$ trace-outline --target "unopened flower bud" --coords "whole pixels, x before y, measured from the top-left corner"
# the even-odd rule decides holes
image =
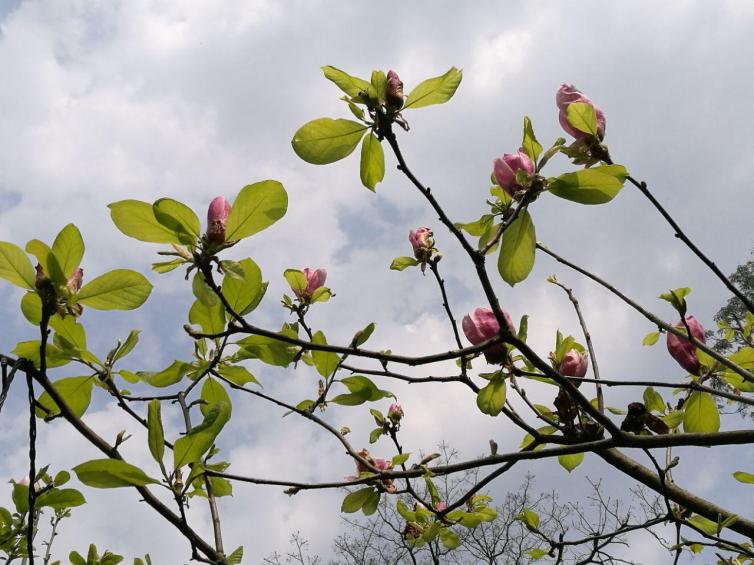
[[[440,512],[444,511],[447,507],[446,503],[443,501],[438,501],[435,505],[435,509],[439,512]]]
[[[66,288],[72,293],[76,293],[81,289],[83,281],[83,269],[79,267],[69,278],[66,283]]]
[[[495,178],[498,183],[508,195],[512,196],[516,193],[526,188],[517,182],[516,173],[521,169],[529,175],[535,174],[535,165],[526,152],[522,148],[515,154],[504,154],[502,158],[498,158],[493,161],[493,169]]]
[[[327,274],[326,270],[321,268],[315,270],[308,268],[301,269],[306,279],[307,285],[303,291],[294,289],[295,293],[300,300],[305,301],[311,298],[314,292],[318,289],[323,286],[326,280]]]
[[[465,316],[462,321],[462,326],[465,336],[474,346],[495,337],[500,333],[500,327],[494,314],[491,309],[480,307]],[[488,363],[495,364],[500,363],[505,359],[506,349],[502,343],[488,347],[484,352],[485,357]],[[502,312],[508,328],[511,333],[515,333],[515,329],[512,321],[508,313],[504,309]]]
[[[591,137],[589,133],[583,132],[573,127],[567,119],[567,109],[570,104],[575,103],[584,103],[594,108],[596,116],[597,126],[597,136],[600,140],[604,139],[606,122],[604,114],[601,109],[594,105],[590,99],[582,93],[572,84],[565,83],[561,85],[556,95],[556,104],[559,110],[559,121],[562,128],[570,135],[579,141]]]
[[[24,475],[21,479],[17,481],[17,484],[25,486],[29,487],[30,483],[30,479],[28,475]]]
[[[398,75],[395,71],[390,70],[387,75],[386,104],[392,108],[398,110],[403,106],[404,101],[403,84]]]
[[[223,196],[217,196],[211,202],[208,210],[207,221],[207,238],[214,243],[225,243],[225,230],[228,216],[231,210],[231,205]]]
[[[684,338],[671,333],[667,333],[667,347],[670,354],[681,366],[691,374],[699,375],[701,368],[700,363],[696,356],[696,346]],[[705,332],[703,327],[693,316],[689,315],[685,319],[693,337],[705,344]],[[681,320],[676,324],[676,328],[685,331],[685,326]]]
[[[431,256],[434,244],[433,237],[433,233],[431,229],[427,227],[420,227],[415,230],[409,230],[409,240],[412,246],[414,255],[418,261],[424,262],[428,261]]]
[[[389,406],[388,413],[388,417],[393,424],[398,424],[404,416],[404,413],[400,405],[396,403],[394,403]]]
[[[38,263],[35,268],[35,286],[37,289],[41,289],[49,282],[49,278],[46,274],[43,267]]]
[[[574,349],[570,349],[564,356],[559,365],[558,371],[561,375],[582,378],[586,375],[588,364],[588,358],[586,354]],[[577,387],[581,383],[575,383]]]

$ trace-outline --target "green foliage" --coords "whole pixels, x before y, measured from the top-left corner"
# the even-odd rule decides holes
[[[584,453],[583,452],[579,453],[569,454],[563,455],[559,455],[558,460],[559,464],[570,473],[582,463],[584,459]]]
[[[177,237],[180,243],[191,246],[194,246],[200,236],[201,228],[199,220],[195,213],[185,204],[169,198],[161,198],[154,202],[152,206],[155,218],[159,223],[173,232]]]
[[[161,465],[163,460],[165,448],[164,441],[165,441],[162,421],[161,416],[161,405],[159,400],[153,399],[148,404],[147,422],[148,434],[148,444],[150,452],[155,460]]]
[[[647,346],[651,346],[657,343],[660,336],[660,332],[651,332],[644,337],[642,341],[642,345]]]
[[[462,71],[452,66],[447,72],[439,76],[425,80],[418,85],[407,95],[404,109],[414,108],[419,108],[431,105],[444,103],[451,99],[461,82],[462,78]]]
[[[145,302],[151,293],[152,286],[144,276],[134,271],[126,269],[117,269],[99,276],[83,286],[78,294],[78,303],[99,310],[129,310],[137,308]]]
[[[190,432],[176,441],[173,448],[174,460],[174,468],[178,469],[188,464],[199,460],[210,448],[230,417],[230,405],[225,402],[220,402],[211,406],[205,416],[204,421]]]
[[[32,265],[24,251],[14,244],[7,242],[0,242],[0,276],[15,285],[25,289],[34,289],[35,275],[34,269]]]
[[[274,180],[265,180],[244,187],[239,193],[233,203],[227,220],[225,236],[228,241],[240,240],[255,234],[267,228],[285,215],[288,204],[287,194],[282,184]]]
[[[366,510],[371,510],[373,504],[376,510],[376,505],[373,501],[376,495],[377,501],[379,503],[379,494],[374,487],[366,487],[349,493],[344,499],[341,506],[341,511],[347,513],[354,513],[367,506]]]
[[[372,87],[371,83],[362,79],[352,76],[341,70],[331,66],[324,66],[322,69],[326,78],[333,82],[344,92],[351,97],[358,97],[361,93],[369,91]]]
[[[661,395],[655,391],[653,387],[650,386],[645,389],[643,396],[644,404],[648,411],[663,414],[665,413],[666,409],[665,403]]]
[[[85,485],[96,488],[115,488],[135,486],[139,487],[160,482],[150,477],[141,469],[124,461],[116,459],[95,459],[80,464],[73,468],[79,480]]]
[[[180,381],[191,369],[191,364],[182,361],[176,360],[168,367],[156,373],[150,372],[141,372],[137,373],[141,380],[151,386],[161,388],[170,386]]]
[[[539,155],[541,154],[542,148],[541,144],[537,140],[534,133],[530,118],[527,115],[524,119],[523,132],[522,148],[535,164]]]
[[[497,416],[502,410],[505,404],[506,396],[506,386],[504,374],[498,372],[489,382],[486,386],[479,390],[477,397],[477,405],[481,412],[493,416]]]
[[[524,508],[519,514],[515,516],[515,519],[522,522],[530,530],[535,532],[538,528],[540,523],[540,519],[537,513],[529,508]]]
[[[595,108],[590,104],[579,102],[568,104],[567,111],[567,121],[576,129],[582,132],[587,133],[593,136],[597,136],[597,118]]]
[[[336,353],[332,352],[317,350],[312,350],[312,358],[315,367],[320,375],[326,378],[332,375],[340,363],[340,359]],[[312,343],[319,345],[326,345],[327,343],[325,336],[320,330],[313,335]]]
[[[59,233],[56,237],[51,250],[62,272],[64,279],[68,279],[76,270],[80,266],[85,250],[84,242],[78,229],[74,224],[67,224]]]
[[[318,165],[332,163],[342,159],[351,154],[361,140],[369,126],[351,120],[341,119],[321,118],[309,122],[300,128],[294,135],[292,142],[293,149],[300,158],[309,163]]]
[[[212,406],[220,402],[226,403],[230,409],[232,406],[231,400],[227,392],[221,383],[209,376],[205,378],[205,379],[201,389],[200,399],[205,402],[200,405],[200,411],[205,417],[210,411]]]
[[[70,377],[59,379],[53,383],[53,387],[61,397],[65,404],[75,416],[80,418],[86,411],[91,401],[92,390],[95,378],[91,376],[82,376],[78,377]],[[45,417],[47,418],[60,415],[61,411],[59,407],[46,391],[39,397],[38,402],[43,408],[37,408],[36,413],[38,417]]]
[[[181,240],[178,234],[161,223],[157,219],[152,205],[138,200],[124,200],[112,203],[109,206],[112,220],[118,229],[125,235],[141,241],[155,243],[171,243],[180,244]]]
[[[385,167],[384,152],[381,144],[377,137],[372,133],[370,133],[363,138],[362,144],[360,166],[360,177],[363,185],[367,188],[373,191],[378,183],[382,182],[385,174]]]
[[[604,165],[567,173],[555,178],[548,179],[548,190],[553,194],[561,198],[582,204],[590,205],[603,204],[612,200],[619,192],[623,186],[628,174],[624,166],[618,165]]]
[[[394,270],[401,271],[409,267],[415,266],[419,265],[419,261],[413,257],[405,256],[400,257],[396,257],[392,262],[389,269]]]
[[[718,409],[714,400],[709,393],[697,391],[693,391],[684,404],[684,410],[683,427],[685,432],[690,433],[709,433],[719,431],[720,423],[720,419]]]
[[[534,266],[536,247],[536,237],[535,228],[530,215],[526,210],[522,210],[514,222],[508,226],[503,235],[498,262],[498,271],[505,282],[512,286],[526,279]]]
[[[339,380],[349,389],[349,394],[341,394],[333,398],[331,402],[341,405],[352,406],[363,404],[365,402],[375,402],[385,398],[396,398],[391,392],[379,389],[369,378],[361,375],[352,375]]]
[[[242,277],[233,276],[229,273],[225,275],[222,285],[222,292],[233,311],[240,315],[245,315],[254,310],[261,301],[265,293],[268,284],[262,281],[262,272],[256,263],[250,258],[242,259],[238,264],[243,272]]]

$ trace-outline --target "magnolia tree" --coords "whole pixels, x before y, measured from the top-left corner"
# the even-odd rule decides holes
[[[182,268],[195,298],[183,329],[194,344],[194,357],[163,368],[124,369],[122,362],[138,343],[136,330],[109,351],[89,351],[85,331],[86,310],[129,310],[143,306],[153,287],[143,275],[125,268],[94,276],[83,270],[84,243],[76,225],[66,225],[49,245],[35,238],[22,248],[11,242],[0,242],[0,277],[24,290],[20,304],[24,317],[37,328],[38,339],[20,341],[2,360],[2,403],[11,385],[27,386],[29,415],[29,472],[12,483],[14,509],[0,509],[0,545],[6,562],[54,562],[52,547],[60,523],[86,501],[83,492],[69,486],[70,472],[38,465],[35,448],[36,426],[61,418],[102,454],[102,458],[82,462],[71,469],[91,497],[94,489],[129,488],[185,539],[185,558],[212,564],[240,563],[244,549],[225,543],[217,499],[230,494],[235,481],[269,485],[293,495],[305,490],[347,488],[341,512],[371,515],[384,505],[392,506],[402,522],[401,534],[410,547],[457,548],[469,531],[495,519],[495,502],[483,494],[488,485],[520,462],[545,458],[572,471],[589,452],[629,480],[640,482],[661,500],[660,510],[642,519],[604,520],[585,534],[564,529],[555,536],[533,509],[525,507],[515,516],[538,540],[527,552],[530,559],[567,561],[569,548],[582,545],[593,560],[605,560],[606,545],[628,531],[674,528],[674,537],[667,545],[676,562],[684,552],[710,549],[710,557],[754,563],[754,522],[684,489],[673,480],[673,468],[687,463],[670,453],[675,446],[721,446],[754,442],[754,429],[721,429],[718,399],[754,404],[754,350],[751,346],[754,305],[687,236],[644,184],[614,162],[605,143],[606,115],[573,85],[562,85],[555,97],[560,124],[571,141],[560,137],[544,151],[526,117],[520,148],[494,161],[489,192],[478,197],[490,209],[476,221],[459,224],[408,164],[397,138],[407,132],[409,112],[450,100],[463,78],[457,69],[419,83],[407,96],[396,72],[375,71],[367,81],[327,65],[323,74],[341,90],[352,119],[317,118],[293,134],[292,149],[306,162],[323,166],[349,156],[360,143],[360,180],[371,191],[384,178],[386,147],[410,189],[419,191],[438,219],[435,225],[410,230],[410,255],[396,257],[390,268],[400,271],[413,267],[430,272],[455,340],[439,352],[422,356],[373,350],[366,345],[376,326],[369,322],[348,343],[332,344],[306,318],[311,308],[330,308],[325,268],[287,269],[283,274],[292,291],[282,297],[281,327],[262,328],[252,316],[268,289],[260,268],[251,258],[234,256],[234,245],[277,223],[286,214],[287,194],[281,183],[268,179],[245,186],[230,202],[220,195],[210,203],[205,229],[192,209],[169,197],[150,203],[128,199],[110,204],[112,223],[126,236],[161,247],[152,269],[159,275]],[[585,205],[599,205],[613,200],[627,182],[643,194],[691,251],[710,268],[745,311],[737,348],[722,353],[706,345],[702,324],[688,312],[687,287],[662,294],[676,314],[667,322],[603,279],[536,240],[534,218],[537,199],[554,197]],[[553,351],[536,351],[527,344],[527,317],[512,321],[494,290],[491,275],[515,286],[529,275],[537,253],[547,255],[614,294],[658,330],[644,338],[649,346],[666,334],[668,352],[687,374],[671,381],[625,381],[602,378],[586,320],[571,289],[551,276],[571,302],[583,336],[554,335]],[[339,442],[354,471],[351,477],[335,470],[328,482],[310,483],[291,477],[256,477],[227,473],[223,431],[237,395],[250,395],[310,422]],[[520,449],[502,453],[492,441],[488,455],[449,463],[403,451],[399,432],[412,422],[386,388],[392,380],[414,383],[448,383],[468,390],[464,409],[507,421],[506,434],[519,433]],[[83,420],[94,393],[110,400],[145,429],[154,466],[140,469],[122,456],[123,433],[110,442]],[[466,268],[484,294],[484,303],[463,316],[453,310],[440,269],[441,245],[460,245],[469,261],[452,266],[454,274]],[[264,392],[250,370],[259,363],[319,373],[319,387],[305,398],[283,399]],[[334,405],[354,408],[376,424],[369,437],[351,438],[328,417]],[[212,536],[199,534],[187,518],[186,503],[203,499],[212,522]],[[117,563],[123,558],[92,546],[68,555],[72,564]],[[479,470],[475,480],[443,499],[436,481],[473,469]],[[186,428],[174,438],[164,432],[161,413],[177,411]],[[549,404],[533,404],[526,389],[549,384]],[[544,169],[558,153],[570,159],[572,169],[546,174]],[[446,360],[447,375],[408,371]],[[364,447],[384,436],[393,446],[373,454]],[[633,400],[626,407],[607,394],[625,389]],[[725,480],[752,483],[754,476],[744,469]],[[394,403],[383,413],[368,403]],[[495,257],[496,273],[488,270],[487,257]],[[150,563],[148,555],[133,562]]]

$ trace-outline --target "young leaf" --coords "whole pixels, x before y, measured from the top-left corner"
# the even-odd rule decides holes
[[[243,386],[248,383],[260,384],[258,380],[244,367],[236,365],[221,365],[218,370],[221,376],[238,386]]]
[[[750,484],[754,484],[754,474],[753,474],[740,471],[733,473],[734,478],[738,481],[744,483]]]
[[[622,165],[604,165],[564,174],[556,178],[548,179],[548,190],[553,194],[561,198],[582,204],[593,205],[606,203],[612,200],[622,188],[628,173]]]
[[[134,271],[126,269],[116,269],[100,276],[83,286],[78,295],[78,303],[99,310],[129,310],[137,308],[145,302],[151,293],[152,286],[144,276]]]
[[[91,397],[94,381],[94,377],[88,376],[82,376],[78,377],[69,377],[60,379],[54,382],[53,386],[73,414],[77,417],[81,417],[86,411],[91,401]],[[44,407],[47,411],[37,408],[36,412],[38,417],[52,416],[60,414],[60,409],[47,392],[44,392],[38,399],[39,404]]]
[[[503,236],[498,262],[498,269],[503,280],[512,286],[526,279],[534,266],[536,247],[536,235],[534,225],[528,211],[523,210],[512,224],[506,230]]]
[[[134,486],[144,486],[148,484],[155,484],[159,482],[145,474],[140,468],[117,459],[98,459],[85,462],[73,468],[79,480],[85,485],[96,488],[114,488]]]
[[[311,164],[327,164],[335,162],[344,158],[351,154],[356,147],[369,126],[351,120],[341,119],[321,118],[309,122],[303,126],[295,133],[291,143],[296,154],[305,161]]]
[[[575,102],[568,105],[567,110],[567,121],[576,129],[582,132],[587,133],[593,136],[597,135],[597,118],[595,108],[590,104],[579,102]]]
[[[200,236],[201,228],[199,220],[195,213],[186,205],[178,201],[168,198],[161,198],[153,203],[153,212],[155,217],[158,222],[176,234],[182,243],[188,245],[195,245]]]
[[[341,70],[329,65],[321,67],[326,78],[330,80],[334,83],[344,92],[351,97],[357,97],[363,92],[368,91],[371,85],[368,81],[352,76]]]
[[[650,412],[654,411],[664,415],[666,409],[665,402],[663,401],[662,396],[658,393],[651,386],[646,388],[643,394],[643,398],[645,406]]]
[[[176,440],[173,451],[174,455],[174,468],[177,469],[193,461],[199,460],[210,448],[218,435],[227,422],[230,416],[230,406],[224,402],[220,402],[211,406],[205,417],[203,422],[186,435]]]
[[[684,409],[683,428],[686,433],[705,433],[718,432],[720,425],[720,419],[717,407],[713,398],[707,392],[693,391],[684,405]]]
[[[56,258],[65,278],[69,278],[81,264],[85,249],[83,240],[77,227],[73,224],[68,224],[57,235],[52,247],[52,251]]]
[[[159,400],[153,398],[148,405],[147,421],[148,433],[148,444],[150,452],[155,460],[161,464],[164,456],[165,445],[164,444],[164,432],[161,417],[161,405]]]
[[[413,89],[407,96],[404,109],[414,108],[418,108],[435,104],[441,104],[447,102],[454,94],[460,84],[462,77],[462,71],[452,66],[446,73],[440,76],[428,79],[422,82]]]
[[[643,338],[642,345],[647,346],[651,346],[655,344],[659,340],[660,334],[659,332],[651,332]]]
[[[109,204],[111,218],[118,229],[126,235],[141,241],[156,243],[181,243],[179,235],[159,222],[156,218],[152,205],[138,200],[124,200]]]
[[[152,372],[138,372],[140,379],[149,385],[160,388],[170,386],[180,381],[192,368],[191,364],[176,360],[168,367],[161,371],[156,373]]]
[[[226,402],[230,408],[232,406],[230,398],[227,392],[221,383],[214,379],[208,376],[203,383],[200,395],[200,398],[205,402],[200,405],[200,410],[203,416],[206,416],[210,410],[211,406],[219,402]]]
[[[531,160],[535,163],[542,150],[542,147],[537,140],[534,133],[530,118],[526,115],[524,118],[522,147]]]
[[[491,379],[489,383],[478,392],[477,399],[477,405],[482,413],[492,416],[497,416],[502,410],[504,406],[506,397],[506,386],[505,381],[502,375],[498,373],[496,376]]]
[[[584,456],[584,452],[580,453],[562,455],[558,456],[558,461],[560,465],[564,468],[570,473],[583,462]]]
[[[360,510],[365,503],[369,500],[374,491],[373,487],[366,487],[350,493],[342,501],[341,511],[347,513],[354,513]]]
[[[416,266],[420,263],[415,258],[406,256],[396,257],[392,262],[389,269],[400,271],[412,266]]]
[[[287,210],[288,203],[287,194],[282,184],[274,180],[266,180],[243,187],[233,202],[226,226],[226,241],[239,240],[248,237],[265,229],[284,216]]]
[[[312,357],[316,369],[321,376],[327,378],[334,372],[340,361],[339,356],[333,352],[314,350],[312,352]],[[313,335],[312,342],[319,345],[326,345],[327,343],[325,336],[320,330]]]
[[[224,305],[218,300],[214,305],[209,306],[199,300],[195,300],[189,312],[189,323],[200,326],[203,332],[210,334],[215,334],[224,331],[226,319]]]
[[[360,166],[360,177],[363,185],[370,190],[374,191],[376,185],[383,180],[385,172],[384,152],[381,144],[377,137],[371,132],[363,138],[362,144]]]
[[[36,507],[48,507],[54,510],[61,510],[81,506],[87,502],[81,492],[75,489],[54,489],[46,491],[39,496],[36,502]]]
[[[243,275],[240,279],[226,274],[223,281],[222,288],[223,293],[233,311],[240,315],[244,315],[250,312],[258,305],[262,298],[266,289],[266,285],[262,282],[262,274],[260,269],[252,259],[246,258],[239,262],[239,266],[243,269]]]

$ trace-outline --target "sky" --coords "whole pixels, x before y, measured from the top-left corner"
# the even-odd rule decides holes
[[[126,238],[111,225],[106,204],[131,197],[151,202],[165,195],[189,204],[201,218],[214,195],[232,197],[246,184],[270,178],[283,182],[289,194],[289,212],[277,225],[231,249],[233,258],[253,257],[271,285],[253,323],[276,329],[288,318],[279,304],[285,268],[324,267],[336,298],[311,310],[311,323],[337,344],[371,321],[378,325],[369,347],[422,355],[455,346],[434,281],[414,269],[399,273],[387,269],[393,257],[410,254],[407,230],[423,225],[434,227],[452,307],[458,317],[483,303],[484,297],[465,256],[387,154],[387,174],[374,195],[359,185],[357,154],[330,166],[307,165],[292,152],[289,140],[301,124],[318,117],[350,117],[337,88],[323,77],[319,67],[329,64],[366,78],[372,69],[397,70],[408,90],[453,66],[464,69],[464,80],[450,103],[405,113],[412,130],[398,135],[407,162],[456,221],[470,221],[484,214],[492,160],[519,147],[523,115],[528,115],[543,146],[560,135],[553,95],[562,82],[573,82],[605,111],[610,154],[648,187],[725,273],[752,257],[750,178],[754,177],[751,97],[754,77],[744,69],[754,46],[754,5],[747,1],[693,2],[381,2],[378,8],[363,2],[242,0],[219,3],[194,1],[0,0],[0,147],[0,239],[22,245],[33,237],[48,241],[69,221],[79,226],[88,248],[83,265],[87,278],[120,266],[144,272],[156,287],[144,308],[128,313],[84,313],[90,349],[103,355],[133,328],[142,329],[141,342],[127,364],[134,370],[157,370],[191,355],[191,342],[181,329],[193,297],[179,272],[159,276],[149,271],[159,247]],[[706,327],[714,327],[712,316],[728,298],[721,283],[677,240],[645,198],[628,186],[611,204],[591,208],[544,196],[531,208],[539,241],[607,279],[670,322],[676,315],[656,296],[670,288],[691,286],[690,309]],[[683,373],[660,344],[650,349],[640,343],[652,325],[613,296],[540,255],[528,280],[512,289],[496,278],[495,290],[515,321],[528,313],[530,342],[543,358],[553,347],[555,330],[578,335],[579,325],[563,292],[544,281],[551,273],[573,288],[582,304],[604,378],[681,378]],[[260,401],[234,396],[234,415],[219,444],[237,474],[335,481],[354,471],[334,439]],[[289,533],[299,530],[323,556],[342,527],[337,516],[343,492],[302,493],[290,499],[279,489],[238,484],[233,497],[219,501],[227,547],[245,546],[248,564],[285,547]],[[504,449],[516,449],[523,434],[508,422],[477,413],[473,395],[454,386],[411,386],[378,381],[397,395],[406,413],[401,435],[407,452],[431,452],[443,439],[469,457],[484,453],[491,437]],[[89,503],[75,512],[56,544],[61,556],[94,542],[132,557],[149,551],[158,564],[188,558],[186,543],[129,490],[97,491],[83,487]],[[720,448],[709,458],[682,451],[688,461],[675,471],[677,482],[735,511],[750,508],[729,476],[733,470],[754,470],[754,456]],[[587,477],[603,477],[609,493],[626,496],[630,483],[590,456],[570,475],[552,462],[521,465],[495,483],[491,492],[501,497],[531,470],[542,490],[588,491]],[[0,419],[0,478],[26,474],[24,392],[17,385]],[[84,420],[109,440],[124,428],[135,435],[123,447],[128,460],[151,470],[145,437],[113,404],[99,396]],[[58,422],[40,427],[39,458],[59,470],[99,455],[66,426]],[[251,363],[249,367],[269,391],[294,403],[316,393],[316,379],[312,369],[282,370]],[[18,310],[21,291],[3,283],[0,287],[0,352],[36,335]],[[328,420],[351,428],[354,445],[366,445],[371,418],[366,409],[330,408]],[[642,562],[658,562],[664,555],[641,539],[631,546],[632,556]],[[196,503],[188,516],[198,530],[209,535],[208,512]],[[607,403],[621,407],[642,395],[639,388],[634,395],[610,392]],[[572,169],[561,156],[545,169],[552,176]],[[552,390],[533,386],[530,394],[539,401],[552,402]],[[169,430],[179,431],[178,414],[164,408]],[[384,439],[370,449],[377,455],[393,455]],[[726,430],[747,425],[734,416],[723,423]],[[445,364],[425,369],[435,374],[453,370]],[[1,489],[0,504],[9,504],[9,489]]]

